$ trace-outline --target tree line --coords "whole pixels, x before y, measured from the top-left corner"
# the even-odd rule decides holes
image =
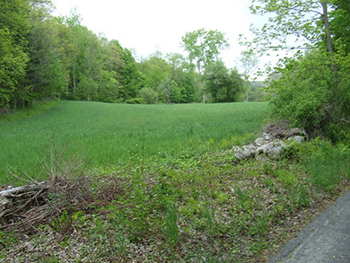
[[[188,53],[188,58],[181,54],[170,54],[164,55],[158,52],[140,61],[136,61],[131,51],[121,46],[118,40],[109,40],[102,36],[98,36],[80,23],[82,19],[76,11],[65,17],[55,17],[51,15],[53,6],[50,0],[0,0],[0,108],[24,108],[34,101],[48,98],[127,103],[188,103],[200,101],[221,102],[230,102],[240,100],[246,86],[244,81],[235,69],[228,69],[220,58],[220,51],[226,48],[228,44],[223,33],[216,31],[209,31],[202,29],[187,33],[182,39],[182,46]]]

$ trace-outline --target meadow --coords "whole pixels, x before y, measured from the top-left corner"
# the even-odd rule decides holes
[[[211,262],[267,262],[269,256],[287,239],[293,236],[343,191],[349,187],[350,172],[350,150],[345,144],[334,145],[318,138],[302,144],[292,144],[280,159],[276,160],[261,156],[257,159],[237,160],[231,146],[252,142],[261,130],[269,111],[267,103],[248,103],[169,105],[129,105],[64,101],[40,104],[32,109],[1,117],[0,122],[1,145],[0,162],[2,183],[36,183],[28,177],[36,179],[50,179],[48,189],[41,189],[42,197],[33,196],[35,203],[27,202],[31,209],[20,212],[9,209],[11,215],[0,221],[0,261],[9,262]],[[71,159],[75,169],[65,169]],[[15,182],[16,178],[11,173],[24,180]]]
[[[15,178],[8,176],[8,172],[19,175],[26,173],[35,178],[45,178],[44,168],[49,161],[52,153],[59,155],[63,154],[65,158],[79,157],[84,162],[86,167],[107,167],[127,162],[141,155],[145,157],[157,156],[161,158],[195,147],[204,142],[211,141],[213,145],[218,144],[227,138],[257,131],[263,125],[267,115],[268,107],[267,103],[192,104],[184,105],[139,105],[109,104],[97,102],[80,102],[65,101],[61,102],[51,102],[46,105],[45,110],[35,109],[13,118],[9,117],[0,119],[0,132],[1,136],[0,147],[0,182],[4,183]]]

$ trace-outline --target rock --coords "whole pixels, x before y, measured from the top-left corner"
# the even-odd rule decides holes
[[[268,149],[270,147],[270,143],[262,145],[256,149],[256,155],[258,155],[262,153],[265,153]]]
[[[255,144],[258,146],[260,146],[266,143],[267,142],[264,138],[260,137],[255,140]]]
[[[256,154],[258,155],[262,153],[269,157],[269,158],[276,159],[280,158],[281,157],[284,150],[287,149],[287,145],[282,141],[281,140],[277,140],[263,145],[257,148],[256,150]]]
[[[305,136],[305,132],[302,130],[298,128],[293,128],[289,130],[287,134],[287,137],[299,136],[301,135]]]
[[[278,146],[271,148],[270,151],[267,152],[267,156],[272,159],[279,159],[282,155],[285,149],[281,146]]]
[[[234,150],[236,153],[235,155],[237,159],[241,160],[242,159],[247,159],[253,157],[254,157],[255,151],[255,146],[251,144],[252,145],[243,146],[242,148],[238,147],[235,147]]]
[[[0,196],[0,212],[6,209],[6,207],[12,204],[12,200],[2,196],[1,198]]]
[[[264,133],[263,136],[264,136],[264,140],[269,141],[273,139],[273,136],[269,133]]]
[[[302,136],[297,135],[299,136],[295,136],[288,138],[288,141],[294,141],[298,143],[303,143],[304,141],[304,137]]]
[[[281,157],[283,153],[288,147],[283,140],[296,141],[294,142],[300,143],[304,142],[306,134],[303,130],[298,128],[288,129],[287,122],[281,126],[271,125],[265,128],[263,135],[255,140],[253,144],[241,147],[234,147],[233,149],[235,153],[236,158],[240,160],[241,159],[256,158],[263,153],[265,157],[273,159],[277,159]]]

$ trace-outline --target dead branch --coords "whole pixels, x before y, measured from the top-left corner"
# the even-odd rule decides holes
[[[342,118],[341,121],[346,123],[349,124],[350,124],[350,120],[346,120],[345,118]]]
[[[0,199],[3,197],[9,197],[23,193],[31,192],[32,191],[36,191],[42,189],[47,183],[48,182],[44,182],[40,183],[32,185],[27,185],[14,188],[11,188],[7,190],[0,191]]]
[[[59,216],[63,211],[72,209],[75,210],[83,209],[85,206],[94,201],[92,197],[91,190],[86,178],[80,178],[73,180],[55,176],[50,181],[38,182],[27,176],[32,184],[0,191],[0,230],[5,231],[13,231],[23,233],[32,233],[38,231],[38,226],[50,222]],[[21,181],[28,181],[27,178]]]

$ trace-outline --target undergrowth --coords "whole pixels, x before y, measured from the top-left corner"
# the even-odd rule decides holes
[[[36,235],[29,236],[0,232],[2,238],[0,258],[7,262],[52,262],[265,262],[267,254],[314,216],[315,212],[343,189],[349,178],[349,149],[343,145],[334,146],[327,142],[319,140],[292,146],[282,159],[273,161],[263,157],[258,160],[237,161],[232,150],[227,149],[227,145],[238,142],[237,138],[223,140],[221,147],[208,151],[185,151],[165,158],[149,157],[138,155],[122,167],[105,168],[90,170],[88,175],[95,200],[83,209],[62,211],[59,217],[50,224],[41,226]],[[210,140],[202,147],[206,148],[211,146]]]

